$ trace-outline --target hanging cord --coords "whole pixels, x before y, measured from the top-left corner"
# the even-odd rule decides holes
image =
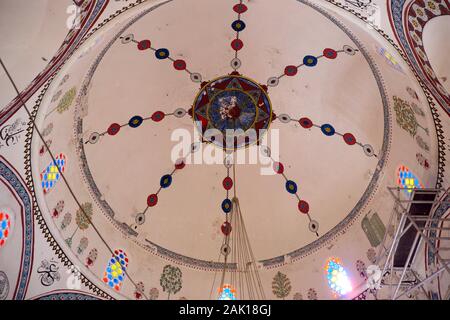
[[[26,111],[32,123],[34,129],[37,133],[45,148],[48,152],[54,164],[56,164],[56,160],[48,145],[43,137],[36,124],[34,118],[24,102],[22,97],[15,83],[6,67],[0,57],[0,63],[2,66],[14,89],[18,96],[23,107]],[[84,209],[69,184],[65,176],[58,165],[56,165],[58,172],[62,178],[72,197],[78,206],[80,210],[84,216],[89,222],[94,230],[110,252],[114,257],[115,254],[111,247],[107,243],[98,230],[91,219],[86,213]],[[137,288],[137,284],[133,280],[128,273],[127,270],[122,271],[127,275],[127,279]],[[145,299],[150,300],[143,291],[142,293]]]

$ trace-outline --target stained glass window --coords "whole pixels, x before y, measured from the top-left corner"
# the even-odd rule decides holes
[[[0,247],[2,247],[5,243],[9,235],[11,226],[10,217],[7,213],[0,211]]]
[[[106,269],[104,273],[103,282],[116,291],[120,291],[122,285],[125,278],[125,272],[128,266],[129,261],[127,255],[124,251],[119,249],[120,250],[115,250],[113,256],[109,261],[107,265]]]
[[[64,173],[66,164],[66,158],[64,154],[60,153],[55,157],[55,161],[50,163],[42,172],[40,175],[41,183],[44,193],[48,193],[54,186],[60,180],[61,176],[59,170],[63,173]]]
[[[233,289],[231,285],[227,284],[226,284],[221,288],[219,288],[219,300],[236,300],[236,293],[235,289]]]
[[[410,195],[415,188],[424,188],[424,187],[415,174],[410,171],[408,167],[407,167],[403,165],[398,168],[397,173],[397,185],[401,188],[406,188],[408,189],[403,191],[408,195]]]
[[[393,55],[389,53],[386,49],[381,47],[377,47],[377,50],[380,55],[385,59],[387,63],[393,67],[395,69],[401,72],[403,72],[403,69],[393,56]]]
[[[325,269],[327,276],[328,284],[330,288],[333,292],[336,297],[345,295],[352,291],[352,286],[346,272],[339,258],[328,258]]]

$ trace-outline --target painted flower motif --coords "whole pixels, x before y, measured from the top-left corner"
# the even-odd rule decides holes
[[[428,21],[428,18],[423,9],[423,8],[416,4],[415,3],[412,7],[412,8],[415,12],[418,18],[425,22]]]
[[[428,152],[430,149],[429,145],[426,142],[419,134],[417,137],[416,135],[416,141],[419,146],[419,147]]]
[[[307,296],[309,300],[316,300],[318,299],[317,294],[317,293],[314,289],[310,288],[308,291]]]
[[[407,87],[406,89],[409,95],[414,99],[418,100],[419,98],[415,90],[410,87]]]
[[[406,131],[413,137],[417,134],[418,123],[415,117],[414,112],[407,102],[395,96],[394,97],[394,109],[396,113],[396,119],[399,126]]]
[[[424,111],[414,102],[413,102],[409,104],[411,105],[411,107],[416,114],[421,116],[424,117],[425,115]]]
[[[57,219],[62,212],[65,204],[63,200],[59,200],[52,212],[52,217]]]
[[[442,13],[440,9],[438,4],[441,4],[441,1],[431,0],[427,0],[425,3],[425,8],[430,11],[436,16],[440,16]]]
[[[64,216],[62,221],[61,224],[61,229],[63,230],[67,228],[70,224],[72,220],[72,216],[71,213],[67,212]]]
[[[66,74],[62,79],[59,85],[61,87],[63,85],[69,80],[70,76],[69,74]]]
[[[409,21],[413,26],[415,28],[414,32],[422,32],[423,30],[421,23],[420,23],[416,17],[410,16],[408,17]]]
[[[49,123],[46,127],[42,132],[42,136],[44,136],[44,137],[49,135],[52,131],[53,129],[53,123]]]
[[[428,61],[428,58],[421,48],[417,47],[415,49],[417,53],[424,62]]]
[[[145,287],[143,282],[142,281],[138,283],[137,282],[136,288],[134,294],[135,298],[138,300],[142,299],[144,291],[145,291]]]
[[[48,149],[46,147],[44,144],[42,144],[39,149],[39,155],[42,156],[46,153]],[[52,140],[51,139],[47,139],[49,140],[46,140],[46,144],[49,149],[52,143]]]
[[[80,240],[79,244],[77,248],[77,253],[80,255],[85,251],[88,246],[89,242],[87,237],[82,237]]]
[[[51,102],[53,102],[57,101],[60,97],[62,93],[62,91],[60,90],[56,92],[53,96],[51,100]]]
[[[416,33],[417,32],[411,31],[410,30],[410,35],[415,42],[418,46],[423,46],[422,40],[420,38]]]
[[[428,170],[430,166],[428,161],[424,156],[424,155],[420,153],[416,153],[416,158],[419,164],[423,167]]]
[[[97,258],[98,254],[98,250],[96,248],[92,248],[89,253],[87,258],[86,259],[86,266],[89,267],[93,266]]]

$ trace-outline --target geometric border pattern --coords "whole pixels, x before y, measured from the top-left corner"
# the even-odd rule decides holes
[[[444,15],[450,15],[449,3],[448,0],[439,0],[431,1],[415,0],[408,4],[403,15],[403,10],[405,6],[406,0],[391,0],[390,5],[391,9],[388,13],[396,36],[406,53],[415,70],[421,79],[428,87],[439,102],[445,112],[450,116],[450,97],[437,78],[427,57],[423,45],[423,30],[426,24],[434,18]],[[435,6],[433,10],[425,5],[429,2]],[[423,13],[423,17],[419,19],[419,11]],[[406,25],[402,22],[404,16]]]
[[[22,209],[22,220],[24,228],[23,241],[23,245],[20,270],[18,280],[13,299],[18,300],[23,300],[27,290],[32,268],[34,235],[34,224],[32,206],[28,190],[17,172],[16,173],[11,164],[3,157],[0,154],[0,176],[5,179],[7,183],[11,186],[16,194],[20,197]]]

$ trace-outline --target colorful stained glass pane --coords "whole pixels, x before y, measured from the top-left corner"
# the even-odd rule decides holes
[[[111,288],[119,292],[125,279],[125,273],[128,266],[128,259],[127,255],[124,251],[119,249],[120,250],[115,250],[113,256],[109,261],[105,270],[103,278],[103,282]]]
[[[327,275],[327,279],[329,287],[333,292],[336,297],[345,295],[352,291],[352,286],[348,277],[346,271],[343,267],[340,259],[332,257],[328,259],[325,267],[325,271]]]
[[[402,165],[398,168],[397,173],[397,185],[401,188],[405,188],[404,192],[409,196],[415,188],[424,188],[423,184],[421,183],[419,179],[414,173],[410,171],[408,167]]]
[[[225,284],[222,288],[219,288],[219,296],[218,300],[236,300],[236,292],[234,288],[230,285],[229,284]]]
[[[50,163],[42,172],[40,175],[41,183],[44,193],[48,193],[55,185],[59,181],[61,177],[60,172],[64,173],[66,165],[66,156],[61,153],[55,157],[55,161]]]
[[[0,211],[0,247],[1,247],[5,244],[8,237],[10,233],[11,224],[10,217],[7,213]]]

